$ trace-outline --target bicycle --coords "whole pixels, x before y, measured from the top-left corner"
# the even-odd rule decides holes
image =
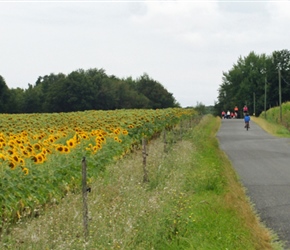
[[[249,126],[249,122],[246,122],[245,125],[246,131],[247,129],[247,132],[250,127]]]

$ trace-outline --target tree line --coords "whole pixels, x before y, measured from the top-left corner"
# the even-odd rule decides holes
[[[0,113],[40,113],[63,112],[68,112],[90,110],[101,110],[130,109],[134,108],[141,109],[151,109],[175,107],[180,107],[180,104],[174,98],[172,93],[170,93],[157,81],[151,78],[145,73],[140,77],[134,80],[131,76],[125,79],[121,79],[113,75],[107,75],[104,69],[91,69],[87,70],[79,69],[67,75],[61,73],[46,75],[38,78],[34,85],[29,83],[27,89],[17,88],[13,88],[9,89],[3,77],[0,74]]]
[[[241,110],[244,105],[248,106],[250,114],[260,115],[263,111],[275,106],[280,105],[280,102],[285,102],[290,100],[290,50],[281,50],[279,51],[274,51],[271,55],[261,54],[259,55],[252,51],[245,57],[239,57],[238,61],[233,66],[228,72],[223,72],[222,82],[218,90],[218,100],[215,104],[215,112],[219,115],[223,111],[232,110],[237,105]]]

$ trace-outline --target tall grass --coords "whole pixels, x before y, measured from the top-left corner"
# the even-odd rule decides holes
[[[260,116],[259,115],[259,119],[255,118],[254,119],[263,129],[270,133],[280,137],[290,137],[290,102],[282,103],[281,110],[280,107],[275,107],[270,109],[265,112],[262,112]],[[282,122],[280,118],[282,114]]]
[[[83,237],[82,218],[82,198],[79,194],[68,193],[66,197],[60,204],[50,207],[38,217],[32,220],[21,221],[8,232],[2,232],[0,245],[0,249],[132,249],[136,250],[153,249],[163,250],[190,249],[273,249],[272,237],[269,231],[260,224],[259,220],[255,215],[236,176],[225,154],[219,150],[218,142],[215,136],[220,124],[220,119],[207,115],[198,125],[184,133],[181,140],[174,140],[164,151],[164,144],[161,138],[152,141],[148,146],[148,155],[147,162],[149,182],[143,183],[142,157],[140,150],[107,167],[92,183],[92,192],[88,194],[89,208],[89,237],[86,242]]]

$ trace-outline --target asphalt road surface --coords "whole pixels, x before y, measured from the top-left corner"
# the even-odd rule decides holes
[[[217,137],[220,143],[220,147],[228,156],[242,183],[246,189],[252,203],[254,203],[256,210],[264,224],[275,232],[282,241],[286,241],[286,249],[290,249],[290,139],[273,137],[252,121],[251,120],[249,132],[244,127],[244,123],[243,119],[223,119],[220,129],[218,132]]]

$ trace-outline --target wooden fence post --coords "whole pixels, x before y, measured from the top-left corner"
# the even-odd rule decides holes
[[[85,157],[83,157],[82,162],[82,186],[83,204],[83,217],[84,235],[86,242],[89,234],[88,227],[88,213],[87,196],[87,170],[86,161]]]
[[[146,159],[147,155],[146,148],[146,139],[144,138],[142,138],[142,148],[143,164],[143,170],[144,174],[143,177],[143,182],[148,182],[149,180],[148,181],[148,176],[146,164]]]

